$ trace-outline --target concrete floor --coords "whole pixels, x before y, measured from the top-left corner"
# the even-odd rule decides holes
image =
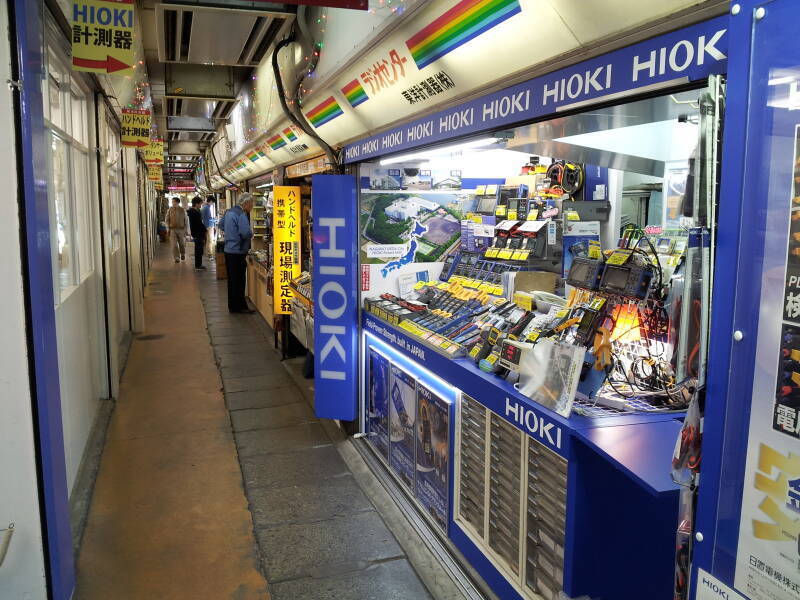
[[[334,425],[316,420],[309,404],[312,382],[297,380],[297,363],[282,364],[273,348],[272,332],[258,315],[230,315],[226,308],[225,282],[215,280],[213,270],[197,274],[189,263],[174,265],[165,246],[161,246],[150,279],[145,304],[147,331],[134,339],[102,458],[79,558],[77,598],[83,600],[161,599],[400,600],[454,599],[460,596],[431,555],[426,557],[402,520],[386,510],[387,499],[355,460],[349,443]]]

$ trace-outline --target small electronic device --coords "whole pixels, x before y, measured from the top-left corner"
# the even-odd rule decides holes
[[[597,290],[600,284],[604,269],[604,262],[601,260],[578,256],[574,258],[569,270],[567,277],[567,283],[574,287],[590,290]]]
[[[585,345],[592,341],[597,326],[597,322],[600,316],[600,311],[589,307],[582,308],[582,316],[575,332],[575,340],[578,344]]]
[[[623,265],[606,264],[599,286],[600,291],[611,294],[642,299],[646,297],[653,275],[653,267],[639,264],[632,260]]]
[[[507,339],[503,339],[499,354],[499,363],[504,368],[514,372],[519,372],[521,363],[525,352],[533,348],[533,344]]]

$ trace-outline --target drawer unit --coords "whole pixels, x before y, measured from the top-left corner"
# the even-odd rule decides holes
[[[563,573],[567,493],[568,462],[462,392],[458,424],[460,441],[457,465],[458,506],[455,515],[455,521],[465,527],[473,539],[525,598],[557,600],[563,585]]]

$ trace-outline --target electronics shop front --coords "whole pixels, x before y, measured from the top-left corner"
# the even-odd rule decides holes
[[[402,150],[363,157],[381,142],[354,144],[347,154],[358,169],[356,226],[335,230],[328,215],[319,219],[331,234],[323,241],[329,258],[348,230],[354,235],[360,310],[358,416],[368,447],[436,533],[462,556],[500,598],[664,599],[688,597],[688,567],[705,385],[717,211],[717,171],[724,64],[706,64],[691,80],[599,103],[575,104],[536,118],[425,145],[407,144],[419,122],[396,134]],[[527,102],[525,92],[507,104],[490,99],[429,118],[433,129],[467,123],[478,113],[511,111]],[[572,74],[566,73],[528,91],[548,99],[569,98]],[[573,72],[604,75],[603,57]],[[708,42],[721,25],[712,21],[694,32]],[[315,263],[315,285],[328,285],[319,270],[335,271]],[[627,50],[639,60],[650,55],[648,46]],[[668,47],[670,40],[654,40],[652,48]]]

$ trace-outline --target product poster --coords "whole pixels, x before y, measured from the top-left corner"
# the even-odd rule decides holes
[[[417,498],[437,524],[446,532],[447,525],[449,474],[449,403],[420,383],[417,388],[416,467],[416,482],[415,493]]]
[[[300,188],[296,186],[275,186],[273,196],[274,212],[273,217],[274,263],[274,314],[288,314],[292,312],[291,303],[293,293],[290,287],[290,281],[301,274],[300,223],[300,213],[301,197]]]
[[[800,227],[795,219],[800,212],[800,183],[792,183],[780,197],[775,191],[767,214],[766,231],[788,232],[788,238],[777,233],[766,240],[760,313],[752,397],[735,579],[735,588],[753,600],[800,600],[800,441],[800,418],[800,293],[798,289],[798,257],[800,253]],[[798,181],[800,170],[793,167],[799,157],[800,137],[795,131],[795,152],[783,166]]]
[[[390,364],[386,357],[370,348],[368,356],[369,366],[369,382],[366,426],[369,440],[377,451],[388,461],[389,455],[389,398]]]
[[[390,399],[389,418],[390,446],[390,466],[401,479],[408,485],[409,489],[414,490],[415,460],[415,452],[414,433],[416,413],[416,382],[414,377],[400,367],[391,364],[391,372],[389,394]]]

